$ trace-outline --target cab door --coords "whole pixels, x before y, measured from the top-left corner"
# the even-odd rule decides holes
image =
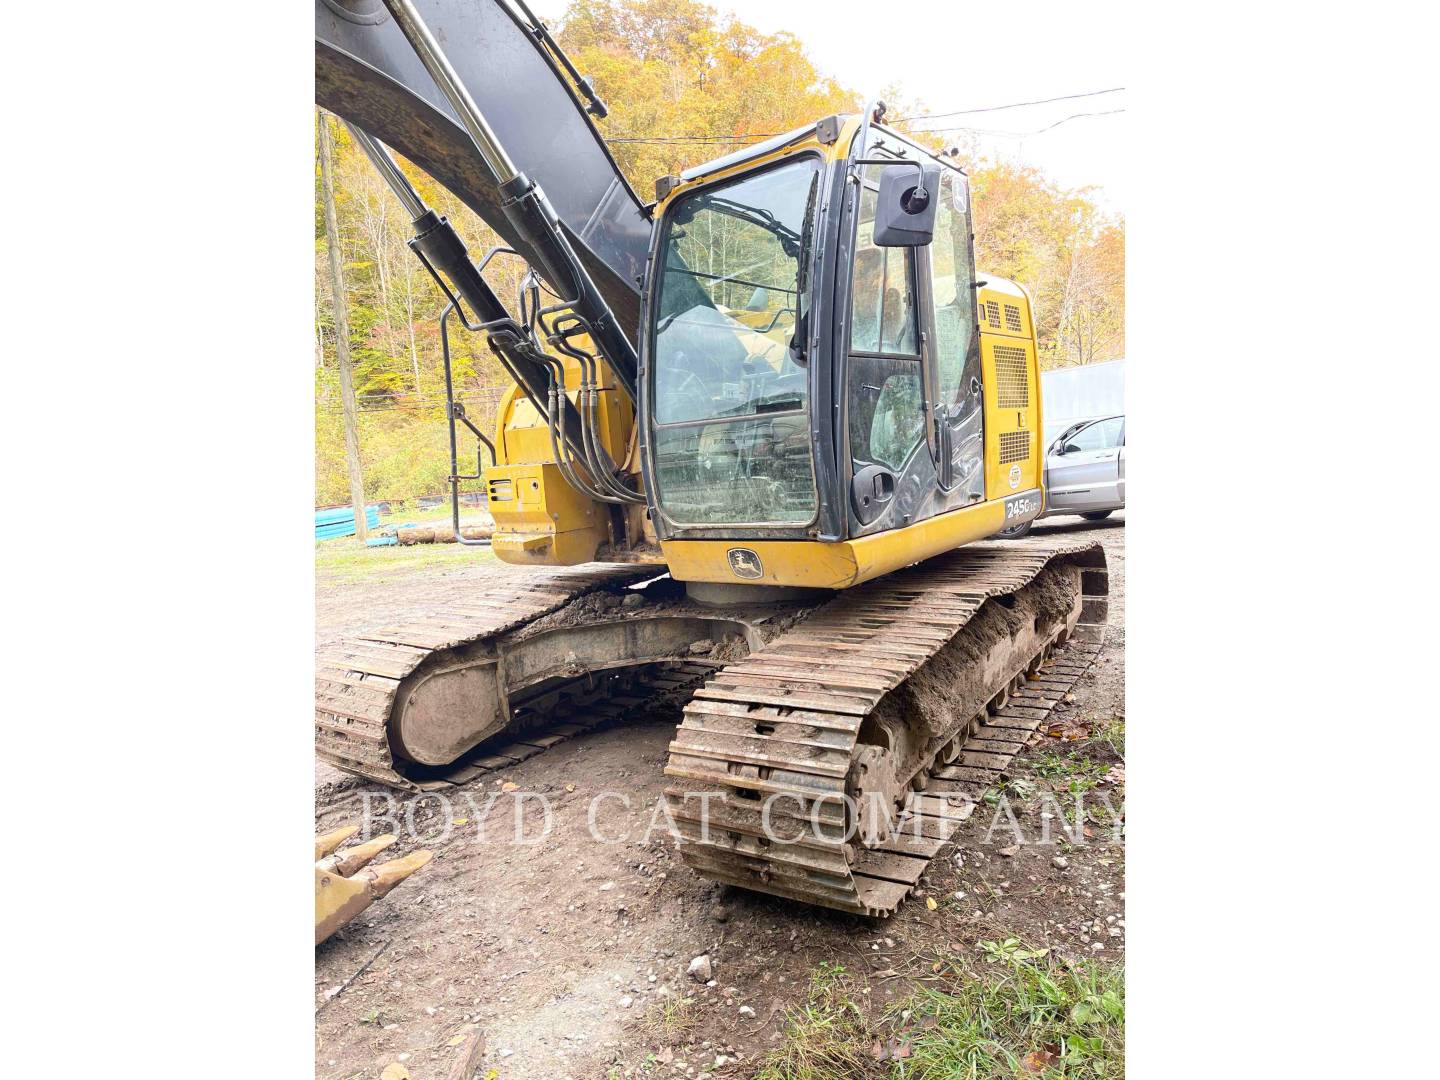
[[[942,171],[933,241],[924,251],[922,279],[929,287],[923,290],[929,319],[927,342],[937,441],[937,483],[943,493],[941,509],[949,509],[985,499],[984,450],[984,392],[979,332],[972,297],[975,281],[966,177],[948,168]]]
[[[933,488],[934,468],[926,437],[926,398],[917,287],[915,248],[881,247],[873,243],[876,171],[872,168],[863,175],[857,209],[855,253],[851,277],[844,402],[846,438],[851,475],[850,508],[861,533],[907,525],[927,512],[926,497]]]
[[[1123,438],[1124,417],[1113,417],[1088,424],[1063,442],[1049,457],[1047,473],[1049,484],[1048,501],[1051,511],[1089,512],[1117,507],[1122,504],[1120,462]]]

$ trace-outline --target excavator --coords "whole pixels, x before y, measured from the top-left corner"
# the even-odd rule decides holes
[[[609,107],[522,0],[316,0],[316,104],[340,117],[414,222],[411,247],[446,301],[439,323],[449,405],[452,512],[459,542],[461,486],[478,480],[493,521],[492,554],[519,568],[510,584],[454,598],[321,648],[316,658],[316,745],[319,758],[370,781],[416,792],[462,783],[659,702],[683,707],[665,765],[665,805],[687,866],[717,882],[866,916],[889,916],[1004,767],[1093,661],[1106,622],[1105,553],[1092,538],[993,540],[1044,511],[1042,418],[1033,304],[1021,285],[975,270],[969,182],[957,164],[884,123],[884,106],[826,118],[655,181],[655,200],[643,201],[620,171],[599,128]],[[469,416],[455,394],[450,341],[456,333],[479,335],[511,381],[493,420]],[[394,157],[397,153],[456,195],[503,243],[475,257],[450,221],[424,202]],[[519,289],[502,297],[485,274],[497,258],[524,262]]]

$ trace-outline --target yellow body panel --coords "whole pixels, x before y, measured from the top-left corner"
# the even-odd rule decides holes
[[[487,504],[496,524],[491,550],[503,561],[520,564],[574,565],[593,561],[598,546],[609,539],[604,509],[570,486],[557,466],[549,461],[532,464],[495,466],[485,472]]]
[[[850,540],[831,542],[795,540],[693,540],[661,541],[661,548],[672,577],[679,580],[740,584],[773,585],[834,589],[847,588],[973,541],[991,536],[1004,526],[1004,501],[998,500],[956,510],[901,528]],[[760,576],[737,574],[731,564],[730,551],[743,548],[759,558]],[[752,567],[751,560],[741,559],[741,566]]]
[[[988,282],[978,293],[982,377],[984,382],[986,495],[991,500],[1042,486],[1043,478],[1042,434],[1039,372],[1029,297],[1021,287],[1009,281],[980,273],[980,280]]]

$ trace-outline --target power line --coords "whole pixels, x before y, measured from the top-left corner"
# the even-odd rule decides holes
[[[1104,95],[1124,91],[1126,87],[1119,87],[1104,90],[1065,95],[1044,99],[968,109],[934,114],[926,114],[889,121],[893,124],[910,123],[920,120],[938,119],[962,115],[1006,110],[1010,109]]]
[[[1074,114],[1045,127],[1026,132],[1015,132],[972,128],[960,126],[946,126],[916,130],[910,134],[926,134],[962,131],[980,135],[1015,138],[1026,138],[1044,133],[1076,119],[1114,115],[1126,112],[1125,108],[1106,111]]]
[[[784,132],[770,133],[745,133],[730,135],[713,134],[680,136],[606,136],[606,142],[666,145],[736,144],[778,137]],[[1050,98],[930,114],[922,114],[886,122],[893,125],[1013,109],[1124,92],[1125,86],[1103,90],[1063,95]],[[1076,114],[1036,132],[1022,133],[993,131],[957,126],[922,129],[914,133],[953,131],[971,131],[981,134],[1008,135],[1016,138],[1023,134],[1037,134],[1073,119],[1089,116],[1109,115],[1124,109],[1105,112]]]

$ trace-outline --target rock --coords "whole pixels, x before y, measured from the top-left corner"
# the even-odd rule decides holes
[[[691,643],[688,648],[689,654],[696,655],[708,654],[712,649],[714,643],[707,639],[701,639]]]
[[[711,916],[716,922],[723,923],[728,921],[731,913],[729,907],[720,901],[712,905],[710,912]]]
[[[714,1066],[717,1068],[721,1067],[729,1063],[731,1059],[727,1056],[722,1054],[716,1056],[714,1060]]]
[[[621,608],[627,610],[633,610],[645,605],[646,601],[644,596],[638,593],[632,592],[624,597],[620,605]]]
[[[752,1019],[756,1017],[755,1009],[747,1005],[743,1005],[739,1007],[738,1013],[742,1018]]]
[[[997,854],[1003,857],[1010,858],[1017,854],[1019,849],[1018,844],[998,849]]]
[[[601,885],[599,891],[606,892],[613,890],[616,884],[612,881],[608,881]]]
[[[621,1008],[627,1009],[631,1007],[633,1003],[633,998],[627,995],[620,998],[618,1003]]]
[[[1062,856],[1055,856],[1051,861],[1053,866],[1058,869],[1064,869],[1068,868],[1068,859]]]
[[[687,969],[687,974],[697,982],[706,983],[712,979],[713,970],[711,960],[708,954],[701,954],[691,960]]]

